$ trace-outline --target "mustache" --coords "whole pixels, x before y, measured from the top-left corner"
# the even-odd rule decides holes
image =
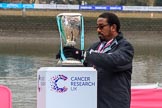
[[[102,33],[98,32],[98,35],[104,35]]]

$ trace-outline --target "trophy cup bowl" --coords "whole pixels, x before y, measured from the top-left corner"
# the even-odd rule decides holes
[[[66,40],[65,45],[68,46],[72,46],[76,45],[77,37],[79,36],[80,30],[80,17],[78,16],[63,16],[62,19],[62,26],[64,30],[66,38]]]
[[[82,61],[77,60],[73,58],[66,58],[63,52],[63,47],[66,46],[72,47],[76,46],[74,47],[79,47],[80,45],[80,49],[83,50],[84,48],[84,31],[83,20],[83,16],[79,13],[62,13],[57,15],[57,20],[58,28],[60,36],[60,47],[61,57],[58,63],[57,64],[57,65],[64,66],[82,66]]]

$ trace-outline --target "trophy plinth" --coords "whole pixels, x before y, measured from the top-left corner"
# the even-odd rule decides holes
[[[83,65],[81,61],[73,59],[69,59],[64,61],[60,60],[58,61],[57,66],[60,67],[82,67]]]
[[[60,59],[57,64],[59,66],[83,66],[82,63],[82,61],[77,60],[73,58],[66,58],[63,52],[63,47],[66,46],[76,47],[80,46],[80,48],[78,49],[84,50],[84,27],[83,23],[84,25],[83,16],[79,13],[62,13],[58,15],[57,16],[57,20],[58,28],[60,36],[60,53],[61,51],[60,57],[61,55]]]

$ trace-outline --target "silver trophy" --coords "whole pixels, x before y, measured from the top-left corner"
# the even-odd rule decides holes
[[[73,58],[66,58],[63,52],[63,47],[65,46],[69,46],[78,48],[82,50],[84,50],[84,23],[83,16],[79,13],[62,13],[57,15],[57,23],[60,36],[60,59],[58,63],[57,64],[61,66],[80,66],[82,65],[82,61],[77,60]]]

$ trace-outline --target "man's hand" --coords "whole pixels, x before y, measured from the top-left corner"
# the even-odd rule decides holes
[[[63,52],[66,58],[70,58],[69,57],[80,60],[83,59],[84,53],[85,52],[81,50],[74,47],[68,46],[67,46],[63,48]],[[56,59],[60,58],[60,50],[59,53],[56,55]]]
[[[83,55],[84,51],[81,50],[74,47],[72,47],[66,46],[68,47],[64,47],[64,49],[63,49],[65,57],[68,57],[66,58],[71,57],[79,60],[83,59],[83,57],[84,53]]]

